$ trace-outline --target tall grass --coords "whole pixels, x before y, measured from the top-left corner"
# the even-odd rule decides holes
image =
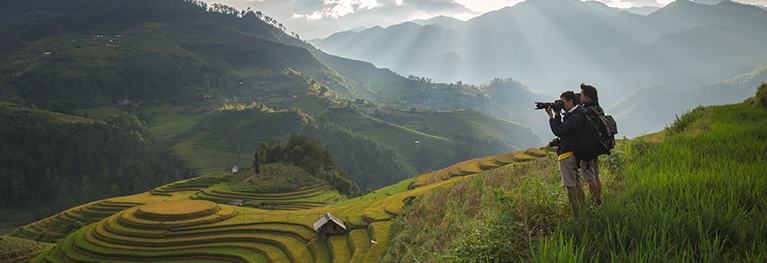
[[[699,108],[693,111],[693,116],[683,116],[664,134],[651,138],[639,138],[627,143],[626,152],[629,157],[621,178],[623,190],[607,196],[603,208],[595,210],[588,219],[572,219],[558,229],[566,239],[584,247],[587,261],[612,262],[763,262],[767,261],[767,167],[763,159],[767,154],[767,113],[744,104]],[[568,242],[555,242],[556,249],[551,249],[549,244],[535,252],[542,258],[554,258],[550,253],[567,250]]]
[[[735,105],[700,107],[678,118],[676,122],[664,131],[627,141],[610,155],[601,157],[602,207],[588,209],[588,213],[574,213],[567,201],[555,160],[551,157],[524,164],[511,169],[497,169],[457,183],[454,187],[430,192],[415,200],[392,225],[393,245],[382,262],[516,262],[522,261],[541,262],[767,262],[767,163],[762,160],[767,154],[767,112],[743,103]],[[432,229],[443,230],[439,235],[433,235]]]

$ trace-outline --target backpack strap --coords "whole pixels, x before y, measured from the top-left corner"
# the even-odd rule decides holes
[[[601,113],[597,110],[596,106],[589,106],[591,107],[586,107],[586,109],[590,110],[595,114],[598,116],[604,115],[604,112],[601,112]]]

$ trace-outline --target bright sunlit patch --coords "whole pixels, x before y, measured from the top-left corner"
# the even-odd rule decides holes
[[[401,6],[402,5],[404,0],[395,0],[395,2],[397,6]]]
[[[374,8],[378,6],[377,0],[359,0],[359,4],[358,8],[362,9],[363,8],[370,9]]]
[[[318,11],[314,11],[311,15],[308,15],[306,16],[307,20],[318,20],[322,18],[323,17],[322,13]]]
[[[354,13],[354,9],[352,5],[352,4],[357,1],[349,0],[341,0],[337,1],[329,0],[325,0],[325,5],[331,4],[336,4],[334,7],[330,8],[330,9],[327,16],[335,18],[347,15],[348,14]]]
[[[632,7],[634,3],[630,2],[619,1],[621,0],[618,1],[612,1],[609,3],[605,2],[607,6],[614,8],[627,9]]]
[[[433,15],[430,15],[426,13],[420,12],[419,13],[415,15],[415,19],[426,20],[427,20],[434,17]]]
[[[313,11],[312,15],[302,15],[294,14],[291,18],[296,18],[305,17],[309,20],[318,20],[325,17],[329,17],[336,18],[355,13],[355,6],[357,10],[362,9],[366,9],[370,10],[379,6],[376,0],[324,0],[324,5],[325,7],[321,10]],[[398,1],[401,2],[402,0]]]
[[[656,0],[657,3],[662,6],[668,5],[670,3],[676,1],[674,0]]]

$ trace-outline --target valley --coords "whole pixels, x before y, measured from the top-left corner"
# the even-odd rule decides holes
[[[599,3],[563,0],[529,0],[464,21],[442,17],[341,33],[309,43],[263,12],[192,0],[0,0],[0,255],[1,262],[597,262],[767,262],[767,208],[762,157],[766,156],[767,60],[763,9],[730,1],[709,5],[680,0],[638,16]],[[598,87],[605,111],[618,121],[617,147],[599,159],[603,204],[585,204],[586,214],[570,205],[563,186],[555,148],[545,143],[554,138],[543,111],[534,110],[535,101],[554,101],[559,93],[585,82]]]

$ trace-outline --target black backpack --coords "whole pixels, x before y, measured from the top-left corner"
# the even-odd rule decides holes
[[[574,152],[577,159],[587,161],[592,160],[603,154],[610,154],[611,149],[613,149],[615,145],[615,141],[614,137],[617,132],[617,125],[613,117],[597,110],[596,107],[587,107],[586,109],[595,113],[598,117],[596,123],[584,113],[583,128],[581,134],[575,143]]]

